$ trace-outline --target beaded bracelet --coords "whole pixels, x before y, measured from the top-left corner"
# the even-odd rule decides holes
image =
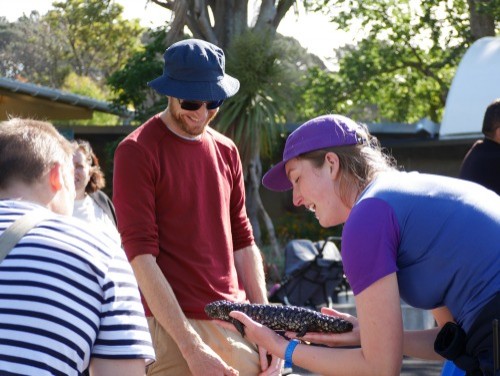
[[[293,340],[290,340],[285,351],[285,363],[284,368],[289,368],[293,366],[292,357],[294,351],[296,347],[300,342],[300,341],[296,339],[291,339]]]

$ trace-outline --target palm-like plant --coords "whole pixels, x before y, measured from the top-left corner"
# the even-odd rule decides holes
[[[261,156],[270,156],[274,146],[276,146],[286,120],[287,110],[291,109],[294,102],[294,82],[297,78],[297,68],[293,69],[286,59],[289,55],[284,51],[286,44],[280,43],[268,33],[251,31],[242,34],[234,39],[228,50],[227,57],[227,71],[240,80],[241,86],[239,93],[228,100],[216,121],[215,125],[219,130],[233,139],[238,146],[242,161],[244,176],[246,184],[247,210],[254,230],[254,234],[257,244],[261,245],[261,235],[259,219],[263,221],[268,234],[270,243],[275,253],[279,255],[279,245],[276,238],[273,224],[263,205],[259,192],[262,171]]]

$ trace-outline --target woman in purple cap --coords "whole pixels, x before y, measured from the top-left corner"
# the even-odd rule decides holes
[[[298,341],[295,333],[287,333],[289,341],[238,312],[230,314],[245,325],[247,337],[279,357],[320,374],[349,375],[399,375],[404,355],[428,359],[449,358],[471,375],[495,375],[492,323],[500,317],[500,196],[477,184],[443,176],[397,171],[392,159],[383,154],[377,141],[371,137],[366,128],[343,116],[327,115],[310,120],[293,132],[287,139],[282,160],[263,177],[263,185],[274,191],[293,190],[293,202],[314,212],[321,226],[328,227],[344,224],[342,239],[342,253],[345,272],[355,295],[357,318],[332,311],[328,313],[348,318],[354,325],[354,331],[342,334],[310,333],[299,339],[328,346],[308,346]],[[419,309],[432,310],[442,327],[420,331],[404,332],[400,303],[401,299]]]

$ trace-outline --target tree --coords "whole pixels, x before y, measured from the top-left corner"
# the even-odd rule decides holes
[[[339,52],[339,72],[311,72],[308,88],[305,93],[305,111],[312,115],[334,111],[345,113],[363,121],[390,121],[413,122],[428,117],[438,123],[443,112],[448,91],[455,71],[462,56],[473,41],[480,36],[491,35],[492,16],[497,15],[500,5],[480,0],[475,1],[455,0],[451,1],[431,0],[426,1],[392,0],[350,1],[339,0],[320,3],[342,30],[360,26],[366,36],[356,45],[347,47]],[[472,25],[475,21],[475,30],[483,30],[488,34],[472,33]],[[489,26],[484,28],[478,27],[477,23],[480,19]],[[476,6],[470,9],[471,2]]]
[[[0,21],[1,40],[0,45],[0,55],[2,59],[0,65],[1,75],[55,88],[61,88],[68,74],[73,71],[80,76],[90,77],[103,88],[107,77],[113,72],[122,67],[127,59],[141,48],[140,38],[144,31],[139,25],[138,20],[123,20],[122,15],[123,7],[112,0],[69,0],[52,4],[55,8],[42,16],[33,11],[28,18],[24,16],[14,23],[9,23],[4,19]]]
[[[280,248],[274,232],[274,227],[260,197],[259,191],[262,174],[261,156],[270,156],[281,132],[287,116],[287,112],[292,110],[295,100],[293,87],[301,80],[294,71],[293,62],[286,50],[288,44],[279,39],[271,38],[269,32],[245,32],[234,39],[228,54],[227,64],[229,72],[240,80],[241,87],[239,93],[224,104],[224,108],[216,121],[216,127],[234,140],[240,152],[246,185],[246,197],[247,209],[254,231],[255,237],[259,243],[261,239],[259,219],[263,222],[268,234],[271,246],[276,256],[280,255]]]
[[[153,114],[158,112],[165,107],[165,99],[159,96],[147,86],[147,83],[162,74],[163,65],[159,57],[165,48],[164,42],[166,37],[166,31],[162,28],[158,29],[147,32],[145,38],[146,45],[142,50],[134,53],[127,61],[123,68],[113,73],[108,79],[108,84],[114,92],[116,97],[114,102],[118,105],[132,106],[135,111],[135,122],[141,122],[148,118]]]
[[[13,44],[15,40],[20,38],[20,32],[13,27],[13,24],[9,23],[7,19],[3,15],[0,19],[0,75],[3,77],[8,77],[15,76],[19,68],[18,65],[8,50],[8,47]]]
[[[41,16],[36,12],[32,12],[29,17],[23,16],[15,23],[3,23],[0,27],[2,31],[2,36],[1,40],[7,42],[0,44],[1,72],[2,76],[58,88],[62,85],[71,68],[67,60],[64,41],[59,38],[59,33],[55,32],[45,18]]]
[[[79,76],[74,72],[67,75],[61,89],[68,92],[98,100],[105,101],[110,95],[104,91],[101,87],[99,87],[95,81],[88,77]],[[120,118],[116,115],[94,111],[91,119],[83,120],[73,120],[55,121],[54,124],[75,125],[116,125],[120,124]]]
[[[122,67],[131,54],[140,48],[140,37],[144,31],[140,26],[137,19],[131,21],[122,19],[123,7],[112,0],[67,0],[63,2],[53,2],[55,9],[48,12],[47,19],[54,30],[60,33],[61,38],[65,39],[69,58],[75,71],[78,75],[91,77],[98,83],[115,71]]]
[[[294,0],[260,0],[260,7],[258,12],[255,16],[255,22],[253,26],[248,25],[248,16],[249,0],[220,1],[206,0],[149,0],[152,2],[172,12],[173,17],[170,23],[166,44],[168,45],[182,38],[184,28],[188,27],[194,38],[202,39],[217,45],[224,49],[228,48],[233,38],[250,29],[254,31],[262,31],[266,29],[271,32],[275,32],[280,22],[291,7],[300,1]],[[302,2],[307,6],[310,1],[304,0]]]
[[[475,40],[487,36],[495,36],[495,25],[500,19],[500,2],[493,0],[467,0],[469,8],[470,20],[470,27],[472,39]]]

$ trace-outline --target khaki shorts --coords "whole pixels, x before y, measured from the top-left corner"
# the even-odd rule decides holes
[[[252,376],[257,375],[261,372],[257,347],[243,338],[239,334],[221,327],[209,320],[197,320],[189,319],[190,323],[206,344],[211,348],[230,366],[239,371],[240,376]],[[147,376],[154,376],[167,375],[178,376],[191,375],[187,363],[184,359],[177,345],[172,338],[153,317],[148,317],[148,323],[156,355],[156,361],[147,368]]]

